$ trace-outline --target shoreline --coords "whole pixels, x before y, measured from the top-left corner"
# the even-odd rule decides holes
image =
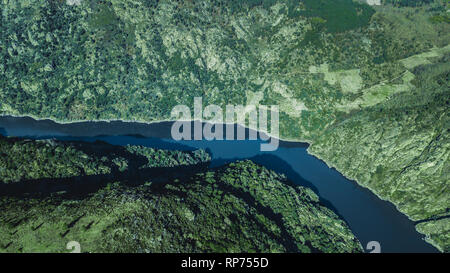
[[[18,118],[30,118],[36,121],[50,121],[59,124],[66,125],[80,123],[84,123],[93,122],[91,123],[100,122],[110,123],[112,122],[135,123],[146,125],[152,125],[160,123],[168,122],[168,123],[172,122],[181,121],[192,122],[199,121],[203,123],[215,124],[232,125],[237,125],[245,128],[251,130],[264,133],[271,138],[277,139],[282,142],[289,143],[297,143],[308,144],[308,146],[311,146],[313,142],[309,140],[303,139],[283,138],[279,136],[275,136],[265,130],[261,130],[249,127],[236,122],[234,123],[221,122],[219,123],[212,123],[207,120],[200,119],[182,120],[170,120],[170,119],[150,121],[132,120],[114,119],[108,120],[104,119],[94,120],[61,120],[50,117],[51,118],[43,118],[37,117],[33,115],[22,115],[4,114],[0,114],[0,118],[5,118],[9,117]]]
[[[359,185],[361,187],[367,189],[381,200],[388,202],[394,206],[397,211],[404,215],[410,220],[415,223],[414,226],[415,230],[420,234],[424,235],[424,236],[423,240],[434,247],[442,253],[443,253],[443,251],[439,245],[431,239],[428,235],[418,231],[416,222],[419,221],[412,218],[407,214],[401,211],[395,203],[388,199],[386,199],[382,197],[378,194],[371,188],[367,186],[362,184],[355,179],[345,174],[341,171],[333,164],[327,160],[323,159],[309,149],[311,148],[309,146],[307,149],[308,154],[309,154],[320,160],[325,163],[328,167],[336,170],[337,171],[346,178],[351,181],[353,181]]]
[[[413,222],[418,221],[413,219],[408,215],[401,211],[395,203],[378,195],[372,188],[362,184],[356,179],[345,174],[340,170],[330,161],[311,151],[312,141],[308,140],[293,139],[287,138],[277,137],[267,132],[244,126],[238,123],[229,123],[223,122],[222,125],[235,125],[244,127],[246,129],[252,130],[263,133],[272,138],[277,138],[280,142],[291,143],[307,144],[308,146],[306,150],[308,154],[322,161],[331,169],[335,170],[347,179],[354,182],[359,186],[368,190],[381,200],[388,202],[393,205],[398,212],[404,215]],[[112,120],[61,120],[53,118],[41,118],[31,115],[22,115],[0,114],[1,118],[7,117],[20,118],[30,118],[36,121],[50,121],[59,124],[68,124],[96,122],[104,122],[109,123],[113,122],[136,123],[147,125],[152,125],[165,122],[174,122],[176,121],[167,119],[165,120],[151,121],[129,120],[116,119]],[[415,224],[414,226],[416,231],[424,236],[423,240],[435,248],[442,253],[442,249],[427,235],[418,231]],[[199,119],[193,119],[189,120],[177,120],[180,121],[190,121],[188,122],[200,121],[204,123],[211,123],[210,121]]]

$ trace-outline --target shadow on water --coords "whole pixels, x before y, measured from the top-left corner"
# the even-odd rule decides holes
[[[123,146],[116,146],[100,140],[92,139],[92,143],[78,140],[67,141],[72,145],[89,156],[100,158],[106,155],[110,159],[117,157],[122,157],[126,159],[128,163],[128,168],[124,171],[119,171],[118,167],[113,164],[110,165],[111,173],[106,174],[88,175],[83,175],[65,178],[53,178],[33,179],[7,183],[0,183],[0,196],[14,196],[18,197],[33,196],[45,197],[58,192],[64,192],[64,198],[78,198],[97,191],[103,187],[110,183],[117,182],[123,183],[129,186],[139,186],[149,181],[156,182],[170,181],[171,179],[189,177],[195,173],[204,171],[208,169],[210,163],[207,162],[194,165],[171,167],[145,167],[149,160],[144,156],[132,153]],[[178,143],[174,148],[189,151],[194,151],[195,149]],[[5,140],[13,142],[13,138]]]
[[[176,195],[183,199],[187,197],[187,193],[170,189],[164,187],[167,183],[171,183],[174,179],[180,179],[185,184],[192,183],[198,180],[190,178],[197,173],[208,170],[208,163],[175,167],[153,168],[143,168],[122,172],[115,172],[110,174],[100,175],[80,176],[68,178],[30,180],[7,184],[0,184],[0,196],[11,196],[23,198],[43,198],[57,194],[57,200],[80,200],[91,194],[96,192],[110,183],[118,182],[129,187],[137,187],[143,185],[150,179],[153,183],[149,186],[152,190],[152,193],[156,193],[170,195]],[[263,215],[267,218],[277,223],[282,236],[276,234],[266,226],[261,224],[256,218],[255,222],[259,230],[263,231],[274,239],[286,246],[286,251],[295,253],[300,251],[292,235],[287,229],[282,215],[273,211],[273,209],[262,204],[253,197],[250,193],[240,190],[225,183],[218,183],[219,189],[235,196],[246,203],[250,207],[254,207],[258,214]],[[84,213],[80,216],[78,216],[67,225],[67,231],[59,236],[65,237],[70,230],[86,213]],[[308,240],[305,243],[313,253],[320,252]],[[40,224],[32,230],[38,230],[43,224]],[[16,222],[17,226],[23,219]],[[3,247],[5,250],[9,245]]]
[[[179,178],[184,178],[189,177],[197,173],[208,169],[208,164],[199,164],[195,165],[174,167],[164,167],[144,168],[137,170],[132,170],[121,172],[113,172],[109,174],[79,176],[67,178],[24,180],[19,182],[9,183],[0,183],[0,196],[29,197],[37,197],[41,198],[50,196],[56,193],[62,193],[63,199],[79,199],[97,191],[110,183],[119,182],[128,186],[139,186],[144,184],[149,181],[162,183],[166,181],[170,181]]]
[[[394,205],[380,199],[369,190],[346,178],[334,169],[329,167],[322,161],[310,155],[305,151],[309,144],[280,141],[280,149],[271,153],[261,153],[259,149],[259,143],[254,141],[234,141],[230,142],[222,141],[215,142],[201,141],[185,141],[177,142],[170,139],[164,139],[170,132],[171,122],[150,125],[119,122],[88,122],[76,124],[59,124],[49,121],[36,121],[29,118],[21,118],[1,117],[0,122],[0,133],[4,135],[30,137],[34,139],[55,138],[61,140],[90,142],[96,150],[104,142],[115,145],[139,145],[159,149],[193,151],[201,148],[207,150],[212,158],[211,164],[207,166],[196,166],[200,168],[215,168],[237,160],[249,159],[279,173],[284,173],[290,181],[296,184],[311,188],[319,197],[322,202],[345,220],[362,244],[375,240],[381,243],[383,252],[437,252],[435,248],[423,241],[423,236],[415,230],[415,224],[397,210]],[[133,174],[131,170],[141,163],[142,159],[135,158],[135,166],[131,166],[129,171],[124,173],[97,177],[88,177],[84,176],[65,180],[66,189],[75,193],[82,188],[94,187],[86,192],[94,190],[97,186],[89,181],[97,179],[116,182],[120,177],[121,183],[133,183]],[[174,169],[150,169],[143,173],[142,179],[160,179],[162,172],[174,173]],[[28,181],[31,183],[38,182],[37,187],[55,193],[59,188],[55,181]],[[4,193],[4,189],[15,190],[19,195],[23,195],[31,191],[19,185],[15,186],[0,185],[0,190]]]
[[[49,132],[53,135],[63,136],[84,137],[92,137],[100,135],[114,136],[115,135],[142,135],[146,137],[162,138],[166,138],[170,137],[170,132],[171,122],[162,122],[150,124],[134,122],[113,121],[83,122],[77,122],[64,124],[55,122],[47,119],[41,120],[35,120],[29,117],[22,117],[2,116],[0,119],[0,127],[8,128],[7,129],[9,135],[36,137],[44,135]]]

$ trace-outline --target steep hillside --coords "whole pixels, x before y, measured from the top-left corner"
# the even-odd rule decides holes
[[[156,150],[135,146],[125,148],[104,144],[97,144],[101,151],[88,156],[95,162],[107,162],[111,151],[121,151],[123,158],[120,162],[128,162],[128,167],[118,171],[113,175],[89,175],[65,178],[49,178],[46,173],[35,174],[32,180],[0,184],[0,252],[69,252],[65,248],[68,241],[80,242],[81,252],[362,252],[361,246],[344,221],[320,203],[318,196],[309,189],[291,184],[285,177],[249,161],[233,163],[218,169],[209,169],[200,163],[208,159],[202,151],[190,153]],[[15,142],[15,146],[40,151],[43,145],[50,151],[63,148],[69,152],[60,152],[67,157],[66,167],[77,166],[85,157],[92,144],[77,143],[76,145],[57,142],[48,147],[41,142],[8,139]],[[60,163],[48,162],[48,168],[60,168]],[[20,158],[10,158],[10,162],[19,164]]]
[[[448,186],[449,160],[448,122],[450,89],[448,80],[450,47],[449,2],[445,0],[386,0],[379,6],[369,6],[362,1],[342,0],[250,0],[145,1],[141,0],[73,1],[3,0],[1,5],[0,74],[0,113],[50,118],[60,121],[115,119],[153,121],[170,119],[171,108],[179,104],[193,106],[193,97],[203,97],[203,104],[231,104],[278,105],[280,109],[280,132],[283,139],[304,140],[312,143],[311,152],[391,202],[415,221],[447,215],[450,203]],[[439,240],[440,249],[448,249],[449,244]]]

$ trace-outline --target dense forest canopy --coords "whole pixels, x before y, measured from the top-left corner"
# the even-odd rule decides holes
[[[194,97],[202,97],[205,104],[278,105],[280,110],[280,132],[283,139],[308,141],[312,144],[309,151],[385,199],[389,200],[412,219],[417,221],[446,217],[449,212],[448,176],[449,172],[449,83],[448,79],[450,50],[449,14],[450,4],[448,0],[419,1],[393,0],[380,1],[382,5],[368,6],[365,1],[337,0],[269,1],[207,0],[185,1],[109,0],[99,1],[83,0],[77,1],[1,0],[0,73],[0,114],[25,115],[62,121],[113,119],[155,121],[169,119],[172,107],[179,104],[192,105]],[[431,236],[427,239],[442,249],[448,249],[448,225],[432,221],[418,230]]]

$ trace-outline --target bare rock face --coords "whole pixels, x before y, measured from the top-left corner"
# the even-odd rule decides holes
[[[381,0],[366,0],[368,5],[372,5],[370,6],[377,5],[381,5]]]
[[[67,4],[72,6],[73,5],[80,5],[82,0],[66,0],[66,4]]]

